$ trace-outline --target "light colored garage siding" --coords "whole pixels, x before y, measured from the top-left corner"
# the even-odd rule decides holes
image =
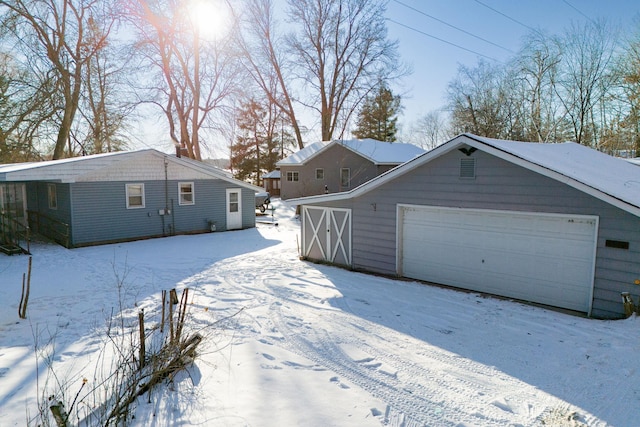
[[[398,203],[469,208],[598,215],[599,221],[594,297],[592,316],[597,317],[622,317],[621,291],[627,291],[637,294],[637,285],[632,284],[640,276],[640,218],[630,214],[566,185],[480,151],[473,154],[476,159],[476,179],[459,179],[460,158],[467,158],[456,149],[358,198],[340,203],[331,203],[336,207],[348,207],[353,209],[353,263],[353,268],[388,274],[396,274],[396,207]],[[629,250],[605,247],[606,240],[617,240],[629,242]]]

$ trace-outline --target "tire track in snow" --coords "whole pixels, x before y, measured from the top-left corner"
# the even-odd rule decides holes
[[[510,423],[497,408],[488,412],[487,407],[468,407],[466,413],[461,414],[459,405],[451,407],[439,390],[445,387],[451,390],[451,377],[445,381],[438,377],[438,372],[418,368],[398,357],[388,359],[389,363],[411,381],[404,381],[400,377],[368,366],[364,362],[382,358],[378,355],[371,359],[355,361],[341,349],[338,343],[344,336],[333,337],[328,331],[318,328],[321,322],[313,322],[314,328],[303,329],[299,316],[287,316],[282,314],[282,305],[276,302],[271,310],[275,327],[285,338],[290,350],[313,361],[317,364],[326,367],[389,405],[385,418],[388,423],[392,419],[399,419],[403,426],[457,425],[461,422],[489,426],[500,426]],[[477,396],[473,386],[456,386],[454,392],[464,396],[463,401],[467,403]],[[357,340],[351,340],[350,344],[361,347],[367,347]],[[332,315],[332,324],[337,320]],[[423,384],[433,384],[429,388]]]
[[[490,367],[479,364],[443,350],[352,313],[346,301],[338,306],[323,306],[322,298],[309,286],[332,288],[332,284],[324,285],[321,272],[316,278],[309,277],[307,267],[296,262],[269,259],[267,255],[254,253],[251,262],[234,258],[214,267],[215,275],[223,281],[213,298],[235,305],[228,297],[246,294],[248,298],[241,303],[250,310],[255,309],[263,327],[245,329],[250,335],[283,336],[279,345],[324,367],[388,404],[383,421],[386,425],[402,426],[447,425],[531,425],[542,411],[550,407],[534,408],[528,405],[529,386],[524,383],[515,391],[513,385],[516,380]],[[343,348],[353,347],[369,357],[351,357]],[[510,396],[501,395],[505,383],[510,385]],[[256,275],[256,265],[269,266]],[[411,358],[404,357],[401,353],[410,351]],[[533,401],[540,401],[539,394]]]

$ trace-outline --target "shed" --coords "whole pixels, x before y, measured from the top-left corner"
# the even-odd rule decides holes
[[[275,170],[265,174],[262,176],[264,191],[268,192],[272,196],[280,197],[280,190],[281,176],[279,170]]]
[[[262,188],[232,178],[225,172],[202,162],[163,153],[152,148],[129,152],[117,152],[43,162],[0,165],[0,209],[4,218],[19,223],[28,224],[33,231],[50,238],[67,247],[74,247],[173,235],[248,228],[255,226],[254,194]]]
[[[290,200],[301,207],[302,255],[307,258],[344,265],[354,269],[410,278],[572,310],[600,318],[618,318],[624,316],[621,292],[629,292],[636,301],[640,292],[640,167],[575,143],[545,144],[498,140],[464,134],[348,192]]]
[[[352,189],[367,181],[425,152],[419,147],[411,144],[384,142],[372,139],[353,139],[351,140],[337,140],[316,142],[305,147],[299,151],[277,162],[281,175],[281,198],[285,199],[344,191]]]

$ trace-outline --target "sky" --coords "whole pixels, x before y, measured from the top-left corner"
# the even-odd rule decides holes
[[[522,45],[522,38],[534,29],[554,34],[560,34],[574,23],[582,24],[588,20],[605,19],[611,24],[629,32],[635,28],[640,30],[640,2],[627,0],[467,0],[389,0],[386,17],[390,39],[398,40],[401,57],[412,67],[413,73],[394,89],[403,96],[404,116],[399,120],[405,123],[446,105],[445,94],[448,83],[455,77],[460,64],[472,67],[482,58],[492,63],[503,63],[509,60]]]
[[[115,386],[109,373],[119,358],[110,356],[122,324],[133,327],[137,338],[137,314],[143,309],[148,334],[156,333],[162,311],[161,290],[190,289],[184,336],[203,335],[196,362],[136,401],[130,427],[290,427],[545,426],[564,427],[636,426],[640,417],[640,316],[610,321],[591,319],[484,295],[362,273],[299,259],[300,224],[293,207],[274,199],[275,210],[257,218],[256,229],[177,236],[73,249],[45,242],[32,242],[32,271],[26,321],[18,318],[22,278],[28,268],[28,256],[0,256],[0,427],[35,425],[38,397],[48,414],[46,397],[65,391],[73,425],[86,426],[77,419],[99,412],[97,402]],[[149,337],[146,350],[151,351],[159,340]]]
[[[446,103],[445,95],[448,83],[455,78],[459,65],[473,67],[481,58],[493,63],[506,63],[522,46],[522,38],[535,29],[559,35],[573,23],[582,23],[603,18],[628,32],[635,28],[640,32],[640,2],[628,0],[389,0],[386,14],[389,39],[397,40],[401,58],[413,71],[391,88],[402,96],[403,113],[399,119],[400,127],[406,130],[419,118],[432,111],[443,108]],[[167,137],[162,117],[158,123],[145,121],[141,130],[143,145],[170,152],[174,149]],[[316,119],[310,117],[303,120],[308,129],[307,142],[316,142],[319,138],[319,128]],[[206,150],[210,157],[228,157],[227,141],[219,141]],[[284,0],[279,0],[280,7],[284,8]]]

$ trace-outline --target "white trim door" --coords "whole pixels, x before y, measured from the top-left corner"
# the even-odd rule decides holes
[[[555,214],[543,213],[401,205],[398,209],[398,273],[402,276],[584,312],[590,313],[592,301],[598,222],[597,216]]]
[[[351,209],[302,206],[302,255],[306,258],[351,266]]]
[[[226,190],[226,214],[227,230],[242,229],[242,190],[239,188],[230,188]]]

